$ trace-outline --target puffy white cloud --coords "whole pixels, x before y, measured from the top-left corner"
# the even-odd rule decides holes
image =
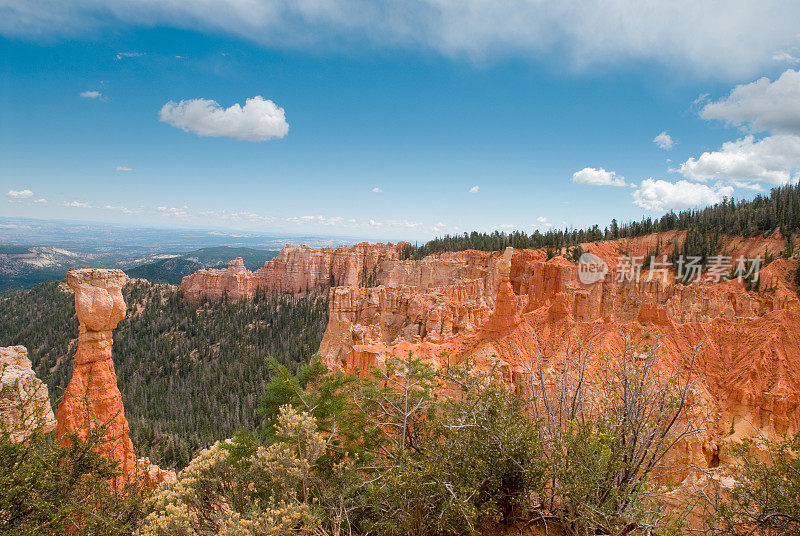
[[[478,193],[479,191],[479,186],[477,185],[475,185],[468,190],[470,194],[471,193]]]
[[[764,182],[776,185],[782,185],[789,182],[800,166],[800,137],[784,134],[767,137],[757,141],[753,136],[747,136],[736,141],[725,142],[719,151],[705,152],[697,158],[690,158],[680,166],[679,172],[688,179],[700,181],[717,180],[726,180],[739,185],[750,185],[754,182]]]
[[[33,201],[36,204],[42,204],[47,203],[47,199],[43,198],[40,198]]]
[[[62,206],[73,208],[86,208],[84,209],[92,208],[90,204],[86,202],[74,201],[70,201],[72,202],[64,202],[63,201]]]
[[[194,132],[200,136],[217,137],[228,137],[250,141],[264,141],[276,138],[283,138],[288,134],[289,126],[285,118],[285,112],[272,101],[258,96],[246,100],[245,105],[234,104],[228,108],[222,108],[216,101],[204,99],[183,100],[178,103],[171,101],[165,104],[159,112],[159,117],[161,121],[186,131]]]
[[[678,210],[703,205],[711,205],[722,201],[723,197],[731,196],[734,189],[730,186],[716,185],[712,187],[704,184],[692,183],[685,180],[681,180],[674,183],[662,180],[656,180],[652,178],[642,181],[638,189],[633,192],[634,204],[647,210],[661,211],[666,210]]]
[[[664,150],[669,150],[673,148],[675,144],[674,140],[671,136],[667,131],[663,131],[654,138],[653,141],[660,148]]]
[[[765,77],[750,83],[736,86],[728,96],[718,101],[705,104],[700,113],[701,117],[710,120],[722,120],[731,125],[741,126],[746,125],[755,132],[789,133],[800,134],[800,72],[789,68],[774,82]]]
[[[600,186],[626,186],[625,178],[622,176],[617,176],[615,172],[606,170],[602,168],[599,169],[587,167],[573,174],[572,179],[572,183]]]
[[[543,216],[540,216],[536,218],[538,223],[547,227],[552,227],[553,225],[552,223],[548,222],[547,218]]]
[[[123,172],[131,172],[134,170],[131,167],[118,165],[117,167],[116,165],[116,171]]]
[[[6,195],[11,199],[26,199],[32,197],[34,193],[30,189],[16,190],[10,189]]]
[[[382,189],[378,187],[375,187],[371,189],[371,192],[376,193],[383,193],[383,191]]]
[[[756,72],[774,63],[773,57],[778,51],[793,50],[797,43],[796,21],[800,19],[800,3],[777,0],[729,0],[723,7],[714,1],[610,0],[603,2],[554,2],[550,0],[460,0],[308,0],[281,3],[275,0],[221,0],[214,2],[191,2],[184,0],[115,0],[73,0],[64,3],[47,0],[3,0],[0,34],[15,36],[83,36],[87,29],[134,25],[142,27],[165,26],[226,32],[272,46],[325,48],[349,46],[426,47],[447,55],[479,59],[511,55],[536,58],[548,54],[561,57],[577,69],[588,65],[633,60],[655,61],[704,75],[739,76]],[[139,53],[122,52],[116,56],[120,58]]]
[[[101,92],[94,90],[88,90],[80,93],[80,96],[84,98],[94,99],[98,99],[102,97],[103,96]]]

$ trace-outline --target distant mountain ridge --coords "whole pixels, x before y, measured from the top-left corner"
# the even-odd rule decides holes
[[[243,247],[215,246],[196,250],[183,254],[157,260],[146,264],[142,264],[126,269],[126,273],[133,278],[141,278],[153,282],[166,283],[178,285],[184,276],[189,275],[201,269],[225,267],[228,261],[240,256],[249,270],[255,270],[263,266],[265,262],[277,256],[278,251],[272,250],[261,250]]]
[[[179,285],[182,277],[204,268],[223,267],[233,258],[242,257],[246,266],[252,270],[259,268],[268,260],[276,256],[278,251],[243,247],[215,246],[197,249],[189,252],[162,253],[104,253],[77,251],[60,247],[42,246],[0,245],[0,294],[23,288],[29,288],[40,282],[63,279],[70,268],[79,267],[106,267],[123,269],[132,277]]]

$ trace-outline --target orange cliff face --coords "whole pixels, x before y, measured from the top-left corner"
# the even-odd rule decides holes
[[[67,283],[75,293],[75,307],[79,322],[78,344],[72,376],[56,412],[56,437],[65,445],[69,440],[67,434],[76,432],[79,437],[86,438],[91,430],[108,423],[103,443],[98,449],[101,454],[119,461],[119,469],[122,475],[112,484],[118,489],[138,475],[149,485],[174,478],[174,473],[162,471],[144,459],[138,461],[135,457],[112,359],[112,331],[125,316],[126,306],[121,291],[128,278],[120,269],[78,269],[67,272]]]
[[[347,247],[312,249],[307,246],[286,245],[274,259],[265,262],[265,266],[251,273],[245,268],[241,258],[230,261],[227,269],[200,270],[183,278],[180,287],[183,296],[189,300],[216,299],[226,296],[231,299],[251,298],[259,290],[292,293],[311,291],[325,291],[335,286],[368,287],[383,285],[394,287],[409,286],[427,289],[445,286],[456,280],[486,277],[489,272],[490,253],[471,251],[442,254],[417,261],[400,259],[400,255],[407,243],[401,242],[397,244],[376,244],[362,243]]]
[[[333,286],[341,285],[360,286],[364,283],[377,281],[377,273],[386,261],[397,261],[406,243],[375,244],[361,243],[351,247],[343,246],[332,248],[312,249],[307,246],[286,245],[274,259],[265,262],[265,266],[252,273],[245,268],[241,258],[236,258],[230,262],[227,269],[217,269],[201,270],[183,278],[180,288],[184,297],[193,301],[205,298],[218,299],[224,296],[233,299],[250,298],[258,290],[294,293],[309,291],[323,291]]]
[[[694,369],[704,404],[713,409],[714,441],[759,433],[769,434],[800,430],[800,308],[790,274],[797,266],[797,260],[777,259],[761,271],[762,293],[750,292],[738,281],[675,284],[673,272],[649,274],[645,266],[639,279],[617,276],[625,256],[643,257],[660,246],[662,255],[682,246],[686,232],[672,231],[634,238],[582,244],[582,249],[607,262],[608,272],[593,284],[582,283],[578,266],[561,255],[548,260],[545,250],[467,251],[434,254],[419,260],[400,260],[403,244],[369,244],[318,250],[289,246],[253,274],[236,261],[226,270],[201,271],[184,279],[181,287],[187,298],[228,296],[247,297],[259,288],[287,292],[329,288],[329,322],[319,350],[330,369],[366,371],[371,365],[381,365],[389,356],[404,357],[410,352],[437,365],[444,354],[455,360],[470,356],[485,364],[498,362],[510,381],[523,373],[525,357],[533,353],[557,361],[573,338],[596,342],[597,351],[616,352],[622,347],[621,330],[646,343],[659,340],[666,353],[664,363],[688,366],[696,347],[703,349]],[[784,239],[726,237],[722,246],[731,259],[781,251]]]
[[[711,424],[701,442],[685,449],[693,464],[716,464],[726,456],[720,444],[762,434],[767,437],[800,430],[800,306],[790,277],[798,261],[778,259],[763,270],[762,279],[777,282],[769,292],[748,292],[739,281],[674,284],[674,275],[642,273],[640,280],[619,280],[616,268],[622,261],[622,250],[641,256],[654,246],[657,236],[624,241],[585,244],[584,251],[594,250],[609,264],[609,273],[591,285],[579,280],[578,266],[561,256],[548,260],[544,251],[518,250],[502,253],[463,252],[433,255],[420,261],[401,261],[403,273],[435,272],[437,287],[386,284],[371,288],[338,287],[330,289],[330,320],[320,348],[322,358],[331,369],[353,371],[383,365],[389,357],[406,357],[409,352],[436,366],[472,357],[482,367],[497,366],[509,381],[517,381],[527,372],[533,354],[549,363],[557,363],[576,339],[592,343],[598,354],[621,351],[624,332],[638,342],[653,343],[658,339],[665,352],[663,365],[688,368],[697,348],[701,348],[693,369],[697,383],[697,408]],[[751,252],[764,251],[764,245],[737,240],[729,252],[744,244]],[[399,273],[397,263],[383,273]],[[682,240],[681,233],[673,233],[669,240]]]

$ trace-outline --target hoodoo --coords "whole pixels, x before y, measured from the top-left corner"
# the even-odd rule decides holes
[[[113,484],[119,489],[136,471],[136,461],[116,377],[112,360],[112,331],[125,316],[126,307],[121,290],[128,278],[120,269],[78,269],[67,272],[67,282],[75,294],[75,307],[79,322],[78,347],[75,356],[72,376],[57,410],[57,436],[62,443],[68,443],[68,433],[73,432],[84,438],[96,427],[108,423],[103,444],[99,447],[101,453],[119,461],[122,474]]]

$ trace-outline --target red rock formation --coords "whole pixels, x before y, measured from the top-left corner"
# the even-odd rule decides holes
[[[103,424],[108,423],[104,441],[98,450],[103,454],[119,461],[122,474],[113,484],[118,489],[136,473],[136,462],[116,376],[112,360],[112,331],[125,315],[126,307],[120,290],[128,278],[121,270],[99,269],[80,269],[68,271],[67,282],[75,294],[75,307],[79,322],[79,336],[72,376],[57,410],[57,436],[64,445],[68,443],[68,433],[75,432],[81,437],[86,438],[91,430]]]
[[[436,254],[420,260],[399,260],[402,245],[360,244],[351,248],[321,249],[287,246],[278,257],[252,274],[235,262],[226,270],[201,271],[184,279],[181,288],[188,298],[228,296],[246,297],[259,288],[292,292],[330,287],[330,320],[319,351],[331,367],[360,370],[382,362],[390,355],[403,356],[410,350],[433,362],[444,350],[451,356],[474,356],[501,359],[511,375],[519,373],[521,348],[531,348],[532,337],[536,351],[552,356],[561,353],[572,335],[600,341],[598,347],[608,352],[620,348],[619,329],[628,329],[642,338],[660,336],[671,363],[687,361],[694,346],[704,342],[703,391],[719,411],[719,436],[724,436],[725,426],[741,427],[745,415],[761,429],[797,430],[793,409],[798,405],[800,359],[797,316],[800,306],[788,275],[797,262],[783,259],[771,263],[762,273],[762,288],[775,287],[771,292],[749,293],[740,282],[675,284],[673,272],[650,274],[645,266],[638,281],[618,276],[622,253],[640,258],[659,247],[665,252],[681,246],[686,232],[674,231],[629,239],[582,244],[582,249],[603,258],[610,269],[603,280],[588,285],[580,282],[575,264],[560,256],[548,260],[544,250],[510,250],[504,254],[471,251]],[[780,251],[784,240],[777,236],[766,239],[727,237],[724,246],[732,258]]]
[[[389,356],[404,357],[410,352],[436,365],[445,351],[451,360],[472,357],[480,364],[499,366],[510,382],[524,372],[526,357],[532,352],[551,362],[562,356],[571,340],[590,341],[599,352],[613,353],[621,349],[620,329],[642,342],[662,341],[665,365],[689,366],[695,347],[704,348],[695,369],[699,383],[694,411],[700,411],[711,424],[703,440],[687,446],[684,455],[701,466],[726,457],[723,443],[758,434],[771,435],[800,430],[800,304],[789,276],[798,262],[781,259],[770,264],[761,277],[776,282],[771,292],[748,292],[740,282],[674,284],[672,273],[650,277],[645,269],[639,281],[620,279],[615,271],[622,251],[642,256],[660,242],[683,240],[681,232],[614,242],[586,244],[584,248],[602,257],[612,268],[603,280],[587,286],[578,281],[576,266],[561,256],[548,261],[543,251],[508,251],[501,257],[498,253],[463,252],[432,256],[420,261],[402,261],[386,264],[381,274],[437,274],[435,281],[448,283],[434,290],[418,279],[420,286],[382,286],[375,288],[336,287],[330,291],[330,321],[319,351],[330,367],[348,370],[382,364]],[[765,246],[752,239],[732,239],[728,250],[738,254],[763,253]]]
[[[39,427],[46,433],[55,429],[56,424],[50,404],[47,386],[35,376],[25,346],[12,346],[10,347],[0,347],[0,429],[9,431],[12,441],[24,441],[33,429]]]
[[[231,261],[227,269],[201,270],[182,279],[181,290],[186,298],[195,301],[204,298],[217,299],[225,295],[233,299],[251,297],[258,290],[297,293],[297,292],[326,290],[332,286],[342,285],[357,286],[374,286],[381,281],[379,274],[387,263],[397,262],[406,243],[375,244],[361,243],[351,247],[343,246],[313,250],[307,246],[286,245],[274,259],[265,262],[265,266],[253,272],[246,270],[240,257]]]
[[[496,333],[506,333],[515,328],[520,323],[520,317],[517,312],[517,299],[510,281],[511,263],[511,258],[513,254],[513,248],[508,247],[505,252],[504,255],[496,264],[498,275],[498,286],[494,305],[494,309],[486,323],[482,327],[483,330]]]

